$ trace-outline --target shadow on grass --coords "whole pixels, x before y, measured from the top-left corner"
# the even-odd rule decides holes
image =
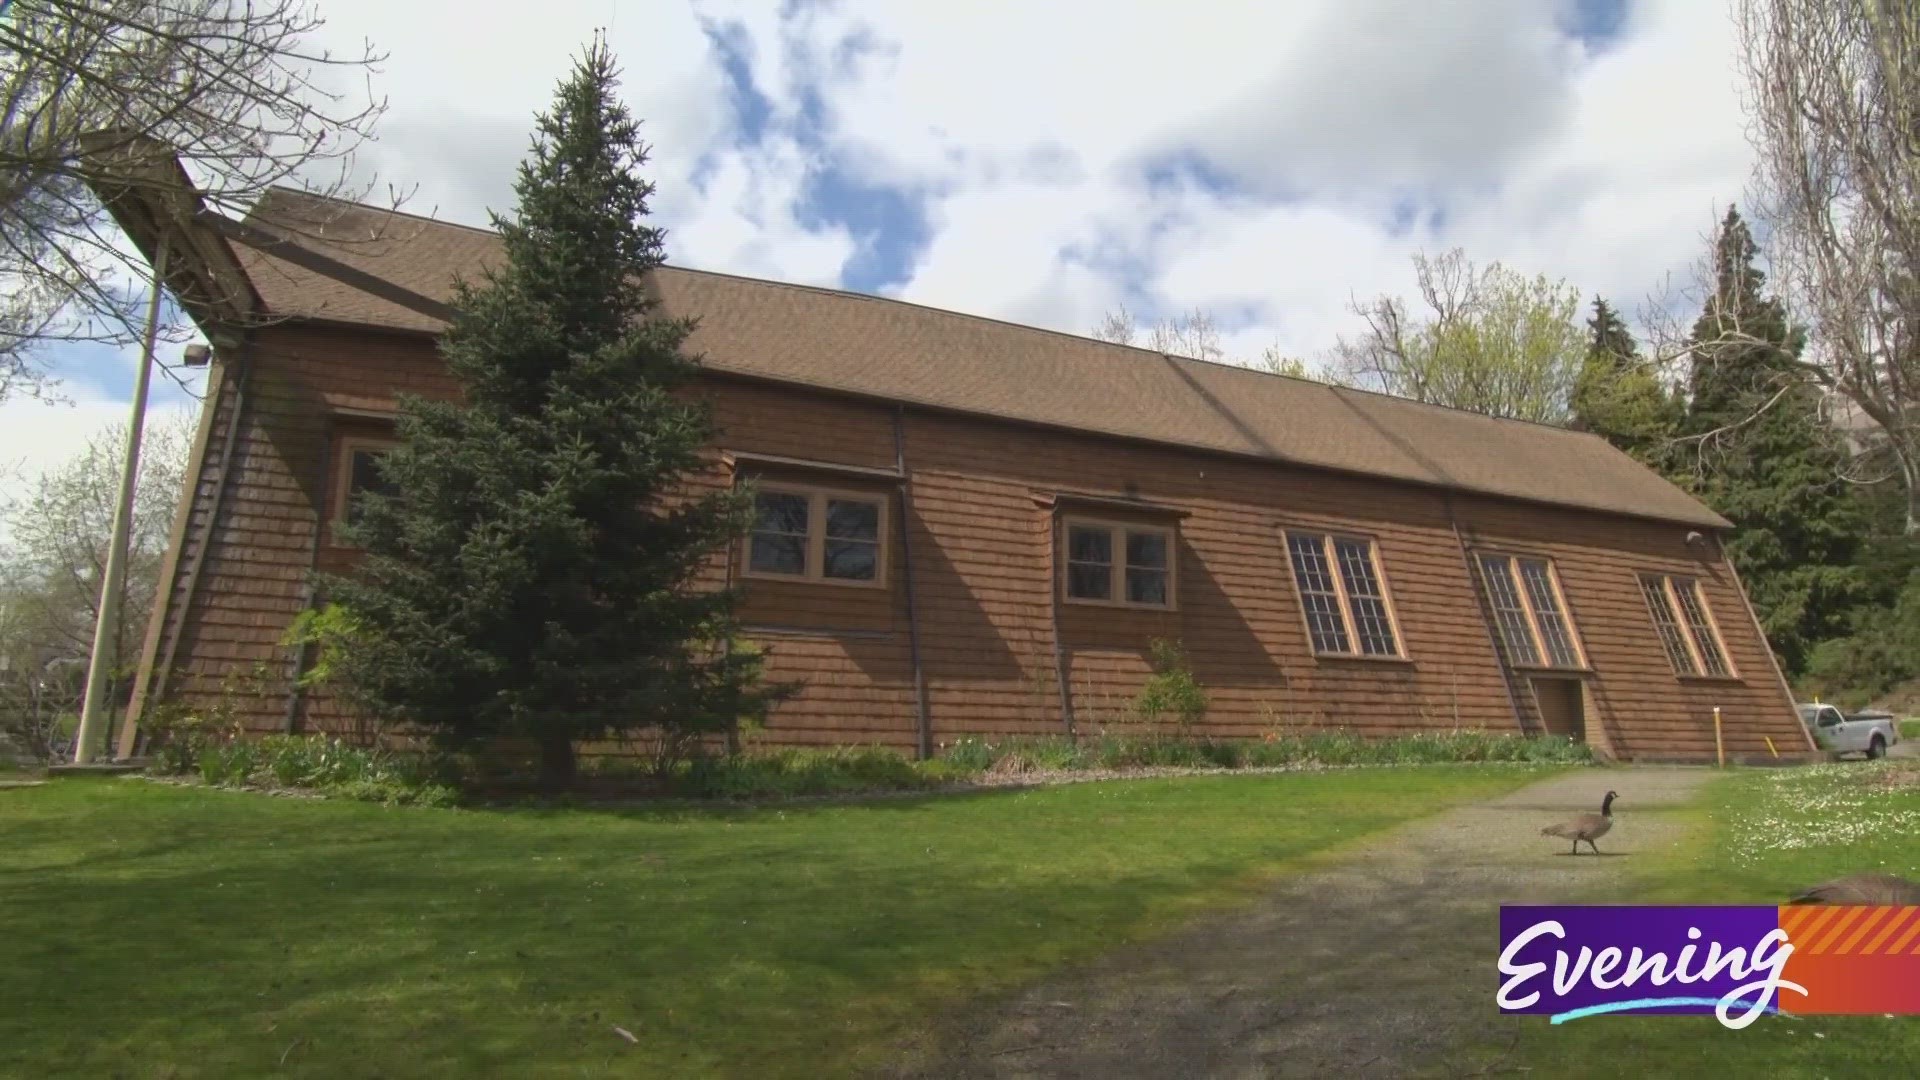
[[[45,789],[0,822],[0,917],[10,937],[9,982],[35,988],[23,1007],[0,1011],[0,1073],[11,1075],[573,1075],[610,1070],[647,1075],[836,1073],[910,1016],[1093,953],[1192,909],[1237,894],[1268,868],[1449,801],[1502,791],[1525,778],[1462,771],[1305,777],[1285,785],[1143,782],[798,808],[467,812],[306,801],[130,784],[85,791]]]

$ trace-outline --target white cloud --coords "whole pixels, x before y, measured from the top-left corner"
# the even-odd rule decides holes
[[[0,507],[29,494],[41,474],[70,462],[86,449],[88,443],[129,420],[129,402],[115,399],[96,390],[69,385],[62,388],[66,401],[54,403],[18,398],[0,402]],[[151,399],[145,422],[151,428],[199,415],[199,401],[177,393]]]
[[[790,139],[740,149],[725,76],[693,6],[650,3],[643,11],[604,0],[550,0],[537,6],[537,16],[499,25],[482,21],[469,4],[443,2],[396,5],[385,0],[329,0],[327,38],[342,49],[364,36],[389,55],[376,84],[390,102],[376,142],[360,156],[367,173],[409,195],[406,210],[473,225],[486,225],[486,211],[510,211],[516,166],[527,156],[536,113],[549,109],[553,91],[596,29],[603,29],[622,70],[621,93],[638,118],[652,155],[645,172],[657,184],[654,211],[670,227],[669,257],[679,263],[787,280],[833,283],[855,244],[843,229],[804,227],[793,212],[809,162]]]
[[[1348,299],[1411,290],[1410,254],[1462,245],[1473,259],[1561,277],[1632,310],[1668,274],[1685,273],[1701,248],[1700,234],[1746,184],[1749,158],[1737,99],[1731,22],[1716,0],[1635,0],[1620,39],[1596,54],[1556,29],[1572,0],[1432,4],[1414,0],[1242,0],[1204,5],[1003,0],[933,6],[857,0],[821,5],[729,0],[625,6],[610,0],[552,0],[510,24],[481,21],[466,3],[328,0],[329,42],[342,48],[369,36],[390,55],[376,83],[392,107],[366,160],[386,183],[418,190],[409,208],[472,224],[510,203],[514,167],[526,152],[532,119],[595,27],[604,27],[626,70],[624,92],[652,144],[656,207],[676,263],[811,283],[832,283],[861,248],[852,233],[801,212],[808,181],[829,165],[866,183],[906,189],[923,197],[930,231],[897,295],[921,302],[1083,333],[1119,303],[1150,312],[1212,308],[1229,324],[1229,343],[1246,356],[1275,341],[1292,354],[1318,354],[1353,325]],[[753,88],[770,111],[766,132],[747,139],[721,57],[705,32],[718,26],[746,45]],[[1234,180],[1233,193],[1169,167],[1149,183],[1143,166],[1158,161]],[[1400,204],[1445,213],[1392,227]],[[17,439],[0,435],[0,461]]]
[[[1155,309],[1254,313],[1232,339],[1317,354],[1352,324],[1349,297],[1410,290],[1412,252],[1463,245],[1471,257],[1561,277],[1632,309],[1668,275],[1686,272],[1717,209],[1741,194],[1748,172],[1728,19],[1721,5],[1687,0],[1639,2],[1621,40],[1595,55],[1555,29],[1555,5],[1519,0],[1467,5],[1327,1],[1242,7],[1187,19],[1176,5],[1021,5],[985,4],[929,9],[873,2],[842,4],[831,32],[857,27],[891,46],[825,90],[832,152],[870,178],[928,191],[934,235],[900,294],[908,299],[1083,332],[1134,285]],[[1174,156],[1236,181],[1236,194],[1190,181],[1144,186],[1140,163]],[[1399,232],[1389,226],[1401,197],[1446,213]],[[1103,273],[1074,267],[1066,253],[1096,246],[1108,255]],[[797,79],[784,58],[769,90]],[[1048,171],[1019,167],[1038,158],[1065,166]]]

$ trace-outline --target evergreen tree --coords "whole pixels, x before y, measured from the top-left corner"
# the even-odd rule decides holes
[[[642,224],[653,188],[637,171],[647,158],[635,120],[615,96],[617,70],[605,43],[596,39],[561,86],[516,181],[517,213],[493,216],[505,258],[476,284],[460,281],[440,351],[466,391],[461,403],[404,398],[397,430],[402,440],[382,461],[389,495],[364,495],[351,536],[366,552],[353,575],[322,580],[353,626],[333,660],[350,700],[384,718],[424,725],[454,746],[501,738],[532,740],[549,789],[574,779],[576,741],[651,729],[676,740],[723,728],[765,707],[753,657],[732,650],[732,594],[692,587],[701,565],[745,527],[748,504],[739,492],[689,494],[681,484],[714,432],[708,411],[673,392],[694,374],[697,362],[679,351],[692,323],[658,313],[641,280],[664,261],[662,231]]]
[[[1684,408],[1650,363],[1639,354],[1637,343],[1616,310],[1605,299],[1595,296],[1593,317],[1587,323],[1590,335],[1587,353],[1572,396],[1574,427],[1595,433],[1648,466],[1663,470]]]
[[[1866,485],[1856,493],[1868,526],[1856,550],[1855,562],[1862,580],[1862,593],[1849,615],[1850,635],[1821,642],[1812,650],[1803,682],[1807,691],[1850,708],[1865,705],[1868,701],[1920,675],[1920,548],[1905,531],[1907,503],[1905,491],[1897,481]]]
[[[1689,488],[1736,526],[1727,544],[1771,643],[1790,677],[1800,675],[1815,644],[1847,632],[1848,611],[1865,588],[1854,554],[1866,524],[1860,502],[1839,478],[1846,454],[1819,414],[1816,391],[1793,370],[1804,338],[1790,326],[1783,303],[1767,295],[1752,236],[1736,209],[1730,209],[1715,238],[1713,290],[1692,333],[1689,407],[1681,431],[1688,439]]]

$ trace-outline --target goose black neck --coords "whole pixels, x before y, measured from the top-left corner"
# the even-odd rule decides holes
[[[1611,805],[1616,797],[1614,793],[1609,792],[1604,798],[1601,811],[1603,816],[1610,816]]]

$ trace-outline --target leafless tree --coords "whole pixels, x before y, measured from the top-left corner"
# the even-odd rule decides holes
[[[1751,139],[1758,155],[1756,178],[1758,215],[1767,225],[1774,284],[1809,324],[1810,340],[1798,367],[1808,379],[1847,400],[1877,428],[1880,437],[1860,444],[1885,457],[1907,493],[1909,534],[1920,533],[1920,336],[1920,11],[1908,0],[1738,0]]]
[[[101,431],[72,459],[39,475],[25,495],[0,506],[0,669],[0,725],[38,754],[42,729],[77,704],[72,698],[91,648],[124,451],[125,427],[117,424]],[[114,627],[115,681],[126,684],[154,599],[193,436],[193,420],[183,415],[147,428],[135,504],[128,537],[128,565],[118,623]]]
[[[1200,310],[1158,320],[1145,328],[1145,338],[1141,341],[1141,329],[1135,316],[1123,306],[1115,312],[1108,313],[1091,335],[1097,339],[1121,344],[1138,345],[1164,354],[1219,362],[1225,355],[1217,325],[1211,313]]]
[[[367,190],[355,184],[354,154],[386,107],[366,82],[381,58],[370,45],[343,56],[310,44],[324,22],[307,0],[14,0],[0,21],[0,284],[9,300],[0,310],[0,393],[28,391],[45,380],[30,351],[49,336],[116,342],[130,340],[139,324],[146,271],[94,194],[102,180],[128,185],[157,182],[128,169],[129,158],[161,145],[177,154],[209,206],[241,212],[273,185],[288,184],[358,200]]]
[[[1436,257],[1413,256],[1424,313],[1416,313],[1401,298],[1385,296],[1352,305],[1366,327],[1356,339],[1342,339],[1335,349],[1333,377],[1339,382],[1417,400],[1499,416],[1549,423],[1565,423],[1586,350],[1577,317],[1579,294],[1573,287],[1541,277],[1530,279],[1495,262],[1481,271],[1457,248]]]
[[[1091,336],[1099,340],[1128,345],[1135,345],[1168,355],[1246,366],[1296,378],[1312,378],[1311,368],[1304,360],[1287,355],[1276,345],[1265,347],[1259,357],[1250,361],[1228,356],[1212,312],[1200,309],[1158,320],[1146,328],[1144,339],[1136,316],[1123,306],[1105,315],[1100,325],[1093,329]]]

